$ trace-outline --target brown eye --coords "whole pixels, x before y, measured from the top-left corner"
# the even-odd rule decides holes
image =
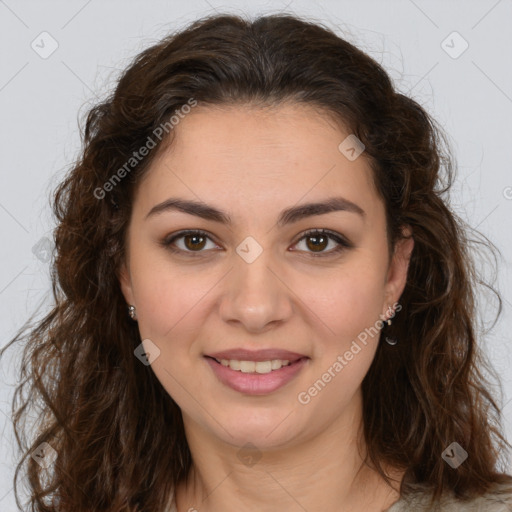
[[[306,237],[307,242],[306,243],[308,247],[314,252],[321,252],[327,247],[329,239],[326,235],[321,234],[319,235],[310,235]]]
[[[209,240],[215,249],[216,245],[211,241],[211,237],[206,232],[194,230],[196,231],[191,230],[178,233],[167,238],[160,243],[172,252],[186,254],[190,255],[194,253],[201,253],[206,252],[205,248]]]
[[[184,241],[186,248],[192,250],[201,250],[205,245],[206,241],[206,237],[205,237],[201,235],[186,235],[182,237]]]
[[[325,230],[311,230],[302,236],[298,243],[302,242],[304,239],[306,248],[305,252],[314,257],[317,256],[329,256],[337,254],[345,250],[353,247],[353,244],[339,234]],[[329,246],[329,242],[333,242],[334,246],[331,250],[324,250]]]

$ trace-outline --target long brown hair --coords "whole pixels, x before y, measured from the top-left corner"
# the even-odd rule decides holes
[[[476,291],[480,281],[470,249],[479,244],[495,250],[483,234],[473,246],[469,228],[446,205],[455,170],[446,134],[418,103],[397,91],[386,72],[377,62],[321,24],[282,13],[249,20],[233,15],[206,16],[141,52],[121,76],[113,94],[88,112],[82,134],[83,149],[52,199],[57,222],[52,270],[54,308],[37,324],[31,319],[8,345],[23,340],[24,346],[19,385],[13,400],[13,417],[17,441],[23,453],[13,481],[26,464],[32,511],[163,511],[178,482],[187,476],[192,463],[179,408],[148,367],[133,355],[140,342],[137,324],[129,318],[117,275],[125,254],[125,237],[137,184],[156,156],[171,145],[173,132],[168,120],[184,111],[184,105],[277,105],[285,101],[312,105],[339,121],[361,140],[379,192],[385,203],[390,248],[400,239],[402,225],[410,225],[415,243],[405,289],[400,299],[402,310],[388,329],[401,342],[394,347],[382,342],[363,382],[363,418],[368,460],[385,478],[382,463],[405,469],[400,493],[408,494],[416,483],[431,486],[435,497],[448,488],[461,498],[483,494],[495,482],[512,482],[498,467],[509,445],[501,432],[499,409],[483,371],[494,372],[476,343],[478,329]],[[440,455],[454,441],[470,455],[454,470]],[[58,456],[47,470],[30,455],[45,442]],[[28,441],[21,427],[31,408],[38,410],[35,434]],[[131,159],[150,139],[157,147],[135,162]]]

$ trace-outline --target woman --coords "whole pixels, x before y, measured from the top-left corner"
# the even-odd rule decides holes
[[[350,511],[511,510],[512,477],[502,471],[507,442],[500,429],[500,413],[481,372],[488,364],[476,343],[475,273],[463,223],[450,210],[444,197],[453,180],[453,167],[442,131],[417,102],[395,91],[387,73],[374,60],[320,24],[281,14],[248,21],[228,14],[203,18],[142,52],[123,74],[112,96],[88,112],[83,153],[56,192],[54,207],[58,222],[53,276],[55,308],[27,333],[20,395],[27,407],[42,399],[43,410],[37,436],[23,447],[27,464],[33,503],[47,511]],[[21,406],[14,416],[17,428],[26,411]]]

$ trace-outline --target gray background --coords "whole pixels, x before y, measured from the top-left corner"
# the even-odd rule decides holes
[[[255,14],[285,11],[308,15],[332,27],[384,65],[400,90],[421,103],[447,130],[460,171],[451,196],[452,207],[462,217],[489,237],[502,252],[496,284],[504,299],[503,315],[486,339],[485,347],[502,379],[505,426],[508,439],[512,440],[512,377],[509,371],[512,359],[510,328],[512,324],[511,224],[512,206],[512,53],[512,0],[450,1],[287,1],[283,2],[191,0],[183,1],[33,1],[0,0],[0,66],[1,150],[0,224],[2,239],[0,246],[0,345],[5,345],[41,301],[45,301],[41,314],[49,308],[49,275],[46,253],[54,221],[48,206],[49,195],[79,152],[80,142],[77,121],[97,99],[104,98],[114,86],[117,75],[137,53],[172,30],[213,11]],[[9,351],[1,362],[0,429],[2,434],[0,460],[0,510],[15,511],[12,483],[16,447],[10,421],[10,404],[16,378],[14,367],[19,359],[19,348]],[[481,311],[490,326],[497,301],[482,295]],[[54,44],[59,46],[51,55],[45,55]],[[492,277],[488,266],[482,261],[487,277]]]

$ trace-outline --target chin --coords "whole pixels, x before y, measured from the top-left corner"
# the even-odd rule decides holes
[[[268,410],[268,413],[262,417],[261,414],[252,421],[246,416],[243,421],[221,422],[219,423],[226,428],[224,429],[216,423],[214,427],[216,434],[225,442],[239,448],[244,446],[249,443],[262,450],[267,450],[276,449],[288,445],[293,444],[297,437],[295,430],[296,422],[292,424],[293,431],[291,428],[290,422],[285,419],[287,415],[276,415],[274,411]]]

